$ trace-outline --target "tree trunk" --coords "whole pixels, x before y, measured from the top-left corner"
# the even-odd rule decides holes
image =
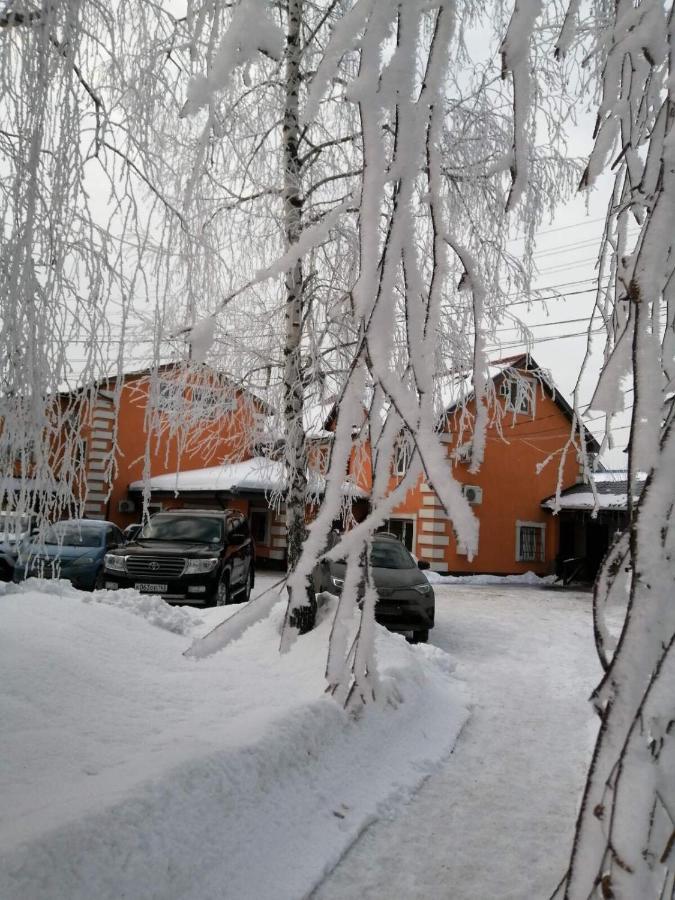
[[[289,572],[295,570],[306,535],[305,508],[307,477],[307,459],[303,415],[304,390],[302,372],[303,269],[299,259],[285,275],[286,296],[284,366],[284,393],[285,457],[287,477],[286,502],[287,564]],[[285,104],[283,126],[284,185],[284,224],[287,247],[297,242],[302,232],[303,218],[302,176],[299,149],[299,95],[301,83],[301,51],[300,30],[303,12],[303,0],[288,0],[287,11]],[[289,597],[290,622],[302,632],[311,628],[311,595],[307,584],[307,598]]]

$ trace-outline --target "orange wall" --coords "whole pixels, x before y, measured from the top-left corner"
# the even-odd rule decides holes
[[[150,476],[173,472],[193,470],[215,465],[227,459],[238,460],[251,456],[250,436],[254,433],[252,418],[255,412],[250,403],[244,403],[242,393],[237,391],[237,409],[199,427],[182,428],[170,435],[166,426],[161,431],[150,434],[149,450]],[[118,511],[118,501],[128,499],[127,491],[130,483],[143,478],[149,423],[146,416],[149,387],[149,379],[145,376],[127,378],[120,394],[117,418],[118,426],[111,496],[104,509],[105,517],[123,527],[140,520],[141,510],[126,514]],[[110,459],[112,442],[96,435],[102,429],[94,427],[100,413],[93,408],[84,410],[83,436],[87,441],[87,477],[91,479],[93,467],[99,465],[91,454],[104,454]],[[96,447],[96,443],[104,444],[107,449]],[[169,420],[159,419],[166,425]]]
[[[449,471],[458,482],[482,487],[482,502],[472,507],[480,523],[479,551],[472,561],[457,552],[457,544],[450,522],[443,518],[425,518],[419,514],[421,510],[440,507],[433,494],[422,489],[423,478],[395,510],[394,515],[416,520],[416,556],[429,559],[434,569],[458,573],[475,572],[500,574],[519,573],[530,570],[543,574],[552,572],[558,545],[558,519],[541,508],[541,501],[555,492],[557,484],[559,455],[537,475],[537,468],[551,453],[564,446],[570,434],[570,422],[553,400],[538,391],[534,418],[527,415],[506,413],[502,423],[503,438],[494,425],[488,429],[485,456],[479,473],[469,474],[469,463],[454,462],[450,457],[456,443],[448,443]],[[545,524],[545,561],[516,561],[516,524],[517,520]],[[568,454],[564,465],[562,488],[568,487],[576,482],[580,466],[573,448]],[[447,538],[447,545],[422,543],[420,539],[425,533]],[[443,523],[443,531],[430,531],[423,526],[425,521]],[[431,548],[444,553],[442,559],[426,552]],[[471,433],[465,431],[461,439],[464,444],[470,440]]]

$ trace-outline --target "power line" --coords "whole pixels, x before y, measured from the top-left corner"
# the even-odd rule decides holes
[[[534,251],[533,256],[536,258],[556,254],[570,250],[593,245],[598,246],[599,240],[595,238],[566,244],[562,244],[552,248],[544,248]],[[630,238],[635,237],[640,234],[639,230],[627,234],[626,236]]]
[[[537,270],[539,274],[543,274],[563,269],[567,269],[582,265],[585,265],[591,262],[597,262],[597,255],[579,260],[574,260],[560,265]]]
[[[600,222],[604,222],[606,220],[604,216],[596,219],[583,219],[579,222],[565,226],[562,226],[542,231],[535,232],[535,238],[542,235],[561,232],[574,228],[582,227],[585,225],[596,224]],[[514,241],[526,240],[524,235],[510,239]]]

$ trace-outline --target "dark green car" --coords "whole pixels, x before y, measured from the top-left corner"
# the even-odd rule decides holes
[[[378,597],[375,613],[376,620],[391,631],[409,634],[413,642],[425,642],[434,623],[435,609],[435,595],[432,587],[421,570],[429,568],[429,564],[423,561],[417,562],[406,548],[395,536],[385,533],[376,533],[372,539],[371,557],[372,575]],[[343,586],[346,566],[344,560],[334,561],[323,560],[315,567],[312,578],[315,594],[324,591],[339,595]]]

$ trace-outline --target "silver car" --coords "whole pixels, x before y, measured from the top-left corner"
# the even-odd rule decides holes
[[[376,620],[391,631],[408,634],[413,642],[425,642],[434,623],[435,607],[434,591],[421,570],[428,569],[430,565],[424,561],[417,562],[401,542],[394,536],[387,533],[376,533],[372,539],[371,557],[372,575],[378,598],[375,613]],[[315,567],[312,578],[315,592],[327,591],[339,595],[343,586],[346,566],[344,560],[334,561],[323,560]],[[332,542],[334,546],[337,536]]]

